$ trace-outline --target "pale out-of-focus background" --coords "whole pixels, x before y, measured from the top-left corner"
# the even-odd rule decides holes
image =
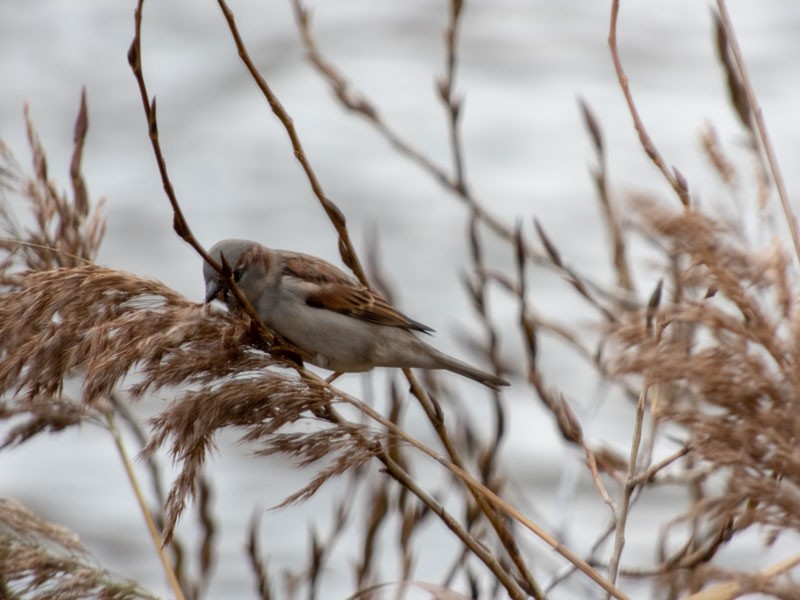
[[[609,279],[606,236],[588,171],[593,157],[575,100],[580,96],[591,104],[605,132],[613,189],[622,200],[627,190],[651,190],[675,201],[640,149],[614,75],[607,45],[609,2],[468,1],[463,21],[457,87],[465,99],[463,127],[468,179],[483,204],[510,223],[519,218],[528,229],[536,216],[569,259],[596,280]],[[90,0],[20,2],[0,1],[0,135],[23,162],[28,161],[22,108],[26,102],[49,154],[51,173],[66,187],[74,121],[82,84],[87,88],[90,124],[84,167],[92,198],[105,197],[108,231],[99,262],[156,278],[199,302],[202,292],[199,258],[171,231],[171,216],[150,148],[138,91],[125,57],[133,34],[133,2]],[[161,139],[175,189],[197,237],[208,245],[223,237],[242,237],[338,260],[335,235],[292,154],[288,139],[239,61],[220,11],[213,1],[146,2],[144,32],[144,68],[151,93],[157,96]],[[459,328],[477,329],[459,278],[468,264],[467,213],[457,200],[393,150],[363,121],[344,113],[304,58],[289,0],[238,0],[231,4],[254,59],[294,120],[308,156],[326,192],[344,212],[358,250],[375,230],[378,235],[384,273],[399,291],[399,302],[410,315],[436,328],[439,347],[459,353]],[[742,132],[728,106],[723,76],[714,52],[710,6],[690,0],[623,1],[619,26],[622,57],[642,116],[663,155],[682,172],[700,202],[715,203],[724,194],[700,156],[698,133],[706,121],[714,124],[724,145],[746,161]],[[435,79],[443,74],[446,2],[342,0],[311,5],[319,47],[381,108],[384,118],[440,164],[449,166],[446,121],[435,91]],[[48,518],[76,530],[101,562],[161,593],[168,593],[108,435],[87,427],[0,454],[0,495],[22,500]],[[566,451],[531,391],[519,379],[505,397],[514,416],[503,454],[517,493],[544,524],[563,532],[579,549],[589,543],[606,518],[588,486],[574,482],[579,456]],[[729,6],[792,197],[798,196],[800,165],[800,4],[774,0],[755,3],[739,0]],[[248,597],[253,585],[243,554],[245,524],[256,507],[271,507],[305,480],[281,460],[257,460],[223,435],[209,469],[221,522],[221,552],[212,597]],[[543,370],[583,410],[593,442],[629,439],[629,413],[610,407],[596,415],[588,408],[601,393],[588,370],[573,373],[574,363],[555,352],[543,352]],[[327,515],[330,497],[344,484],[336,482],[304,506],[264,514],[264,549],[276,571],[304,559],[308,515]],[[593,316],[545,276],[536,291],[539,310],[574,324]],[[514,303],[499,297],[492,308],[506,336],[504,356],[519,365]],[[628,560],[650,565],[647,540],[629,536]],[[344,595],[350,582],[346,561],[326,589],[335,597]],[[511,265],[507,247],[486,242],[489,262]],[[436,580],[441,566],[431,557],[419,567],[419,578]],[[476,397],[470,411],[486,410],[480,390],[463,383],[465,398]],[[362,391],[363,380],[353,375],[341,381],[345,390]],[[754,562],[763,556],[755,544],[753,555],[733,558]],[[649,516],[634,513],[634,532]],[[371,381],[382,392],[382,373]],[[142,410],[158,410],[157,398]]]

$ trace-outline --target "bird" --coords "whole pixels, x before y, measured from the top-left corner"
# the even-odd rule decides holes
[[[238,239],[227,239],[215,243],[207,253],[215,259],[231,266],[233,280],[265,325],[300,349],[311,364],[335,372],[330,380],[343,373],[368,371],[376,367],[443,369],[471,379],[495,390],[510,385],[507,380],[479,369],[440,351],[419,338],[416,334],[431,334],[433,329],[401,313],[378,294],[330,263],[318,257],[292,251],[271,249],[253,241]],[[208,262],[204,262],[205,304],[217,299],[224,301],[230,310],[238,304],[226,282]]]

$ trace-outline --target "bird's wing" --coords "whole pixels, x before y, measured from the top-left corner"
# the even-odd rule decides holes
[[[294,277],[302,281],[321,285],[328,284],[359,285],[354,279],[327,261],[307,254],[285,251],[279,251],[283,264],[283,275]]]
[[[432,332],[433,329],[408,317],[394,308],[380,296],[363,287],[354,287],[353,285],[329,284],[320,287],[307,295],[306,302],[309,306],[328,310],[366,321],[381,325],[414,330],[427,333]]]
[[[386,326],[408,329],[429,333],[433,329],[408,317],[395,309],[385,300],[375,293],[371,291],[333,265],[319,258],[304,254],[282,251],[284,276],[295,278],[296,283],[300,283],[306,293],[306,305],[328,310],[366,321]]]

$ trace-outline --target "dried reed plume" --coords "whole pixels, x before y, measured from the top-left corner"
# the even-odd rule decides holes
[[[0,366],[0,394],[12,391],[21,409],[31,402],[47,405],[59,400],[64,381],[80,375],[82,388],[80,407],[95,406],[115,392],[121,380],[136,370],[141,379],[125,388],[133,399],[163,388],[182,388],[174,402],[152,421],[153,432],[145,452],[152,452],[170,440],[171,455],[184,466],[168,498],[165,531],[167,541],[188,497],[194,493],[195,482],[218,429],[229,426],[243,429],[243,440],[255,443],[258,454],[288,453],[301,464],[309,464],[325,458],[335,463],[320,474],[300,496],[310,494],[329,476],[360,465],[373,454],[364,448],[372,435],[354,425],[299,434],[281,432],[283,428],[327,407],[336,399],[326,388],[268,368],[276,364],[269,355],[254,348],[252,333],[246,319],[193,304],[158,282],[98,266],[89,265],[30,274],[22,277],[20,290],[6,295],[0,311],[0,350],[5,358]]]
[[[15,220],[20,216],[9,212],[7,203],[0,204],[0,221],[5,234],[0,240],[0,249],[5,251],[0,264],[0,285],[13,285],[13,273],[20,268],[36,271],[83,264],[93,261],[100,246],[105,230],[105,222],[101,216],[102,201],[91,207],[81,167],[84,142],[88,128],[88,115],[85,92],[81,95],[80,109],[74,127],[74,149],[70,166],[72,197],[58,191],[57,185],[50,179],[46,155],[26,107],[25,112],[26,131],[32,154],[33,174],[28,178],[9,148],[0,141],[0,160],[3,166],[0,172],[0,198],[10,195],[28,202],[31,226],[24,226]]]
[[[228,265],[215,263],[200,245],[182,211],[161,148],[155,99],[148,93],[142,56],[143,1],[138,1],[129,60],[141,97],[145,123],[178,234],[225,277],[243,308],[230,313],[193,303],[158,281],[93,264],[105,228],[96,203],[91,204],[80,164],[89,122],[85,94],[81,98],[70,168],[71,194],[60,193],[49,175],[45,152],[25,111],[34,172],[29,177],[0,142],[0,193],[26,199],[29,216],[0,211],[8,237],[0,240],[0,419],[8,423],[0,448],[7,450],[83,422],[99,425],[112,435],[176,599],[205,594],[213,568],[216,528],[209,498],[214,487],[202,471],[220,430],[233,428],[256,455],[284,455],[291,463],[317,470],[280,505],[307,500],[331,477],[348,477],[346,492],[333,500],[329,530],[310,525],[307,562],[285,574],[280,592],[261,543],[258,512],[247,531],[247,558],[259,597],[325,597],[325,574],[340,539],[359,530],[359,554],[351,563],[356,597],[381,597],[413,586],[439,598],[459,598],[463,588],[473,597],[545,598],[570,587],[627,599],[619,579],[630,576],[649,581],[668,597],[727,598],[752,590],[787,598],[800,597],[800,588],[785,575],[800,563],[795,553],[759,573],[731,569],[718,559],[722,548],[736,547],[747,530],[767,531],[767,544],[800,532],[800,410],[798,268],[781,239],[753,251],[735,223],[699,206],[686,178],[662,155],[639,114],[616,43],[619,1],[612,2],[609,24],[611,57],[641,148],[673,192],[672,205],[640,193],[624,204],[612,191],[601,121],[585,99],[579,105],[597,162],[591,173],[609,235],[612,282],[598,281],[575,266],[539,220],[507,223],[491,213],[470,187],[461,135],[462,97],[457,88],[463,1],[450,1],[443,35],[444,73],[436,79],[436,101],[444,107],[450,166],[439,165],[385,121],[378,104],[361,92],[318,46],[304,2],[293,0],[299,35],[312,65],[345,109],[363,118],[399,152],[461,201],[470,218],[466,234],[472,267],[463,280],[481,332],[462,340],[499,372],[523,373],[529,392],[551,416],[558,433],[585,461],[584,477],[608,521],[583,557],[513,505],[501,453],[512,409],[496,391],[490,397],[489,427],[452,408],[460,399],[434,375],[403,372],[406,385],[393,378],[376,405],[344,393],[304,369],[301,358],[264,326],[237,290]],[[151,597],[94,565],[74,536],[11,500],[0,500],[0,597]],[[599,381],[617,388],[634,421],[626,454],[598,446],[554,377],[542,371],[541,337],[557,338],[595,370]],[[796,247],[800,247],[778,168],[723,0],[719,0],[714,40],[733,107],[755,158],[756,206],[765,211],[774,182]],[[337,232],[342,260],[362,282],[392,293],[374,252],[364,267],[350,239],[344,214],[327,196],[307,158],[292,119],[254,63],[227,2],[217,1],[242,65],[284,128],[316,200]],[[650,569],[634,571],[625,566],[629,520],[649,487],[670,484],[686,492],[686,504],[663,520]],[[559,274],[596,317],[602,334],[594,336],[536,310],[535,281],[543,269]],[[450,533],[456,549],[439,582],[416,582],[415,566],[428,555],[421,534],[435,524]],[[708,125],[701,142],[710,166],[729,190],[739,192],[746,176]],[[489,299],[496,290],[516,303],[515,324],[524,356],[507,357]],[[174,532],[193,501],[200,522],[199,573],[193,578],[185,567],[187,551]],[[147,506],[116,423],[133,431],[151,479],[155,506]],[[642,277],[630,241],[640,235],[660,252],[660,281]],[[129,403],[158,392],[172,401],[144,426],[129,409]],[[513,259],[504,269],[487,267],[483,251],[488,237],[506,246]],[[442,476],[427,488],[413,475],[417,458],[431,460]],[[394,583],[387,584],[376,557],[390,545],[398,557]],[[167,492],[161,490],[159,456],[167,454],[179,469]],[[425,444],[411,434],[409,414],[423,418],[432,433]]]
[[[789,531],[800,532],[800,453],[796,445],[800,422],[800,379],[796,367],[800,358],[800,316],[797,280],[787,248],[777,242],[755,251],[746,247],[738,230],[699,210],[671,211],[640,198],[637,203],[640,223],[647,233],[663,246],[673,264],[670,299],[654,310],[628,314],[625,322],[611,327],[611,335],[616,347],[610,367],[617,376],[635,376],[651,389],[651,408],[659,424],[674,423],[683,429],[690,452],[699,493],[682,517],[669,525],[665,538],[682,522],[693,525],[679,552],[670,554],[663,548],[665,572],[684,579],[691,572],[693,586],[715,576],[712,570],[700,570],[725,543],[735,544],[737,535],[759,524],[766,529],[769,545]]]
[[[58,598],[105,598],[111,600],[151,599],[156,598],[131,581],[125,581],[93,563],[91,558],[76,534],[62,527],[46,521],[18,502],[0,497],[0,579],[0,598],[27,598],[33,600],[48,600]]]

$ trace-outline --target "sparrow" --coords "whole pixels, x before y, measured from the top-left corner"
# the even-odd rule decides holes
[[[210,256],[221,262],[223,258],[231,266],[233,279],[265,325],[302,350],[309,363],[338,373],[367,371],[377,367],[444,369],[474,380],[495,390],[510,385],[505,379],[480,370],[442,352],[420,339],[416,334],[429,334],[434,330],[398,311],[379,295],[325,260],[301,253],[267,248],[253,241],[231,239],[218,242],[209,251]],[[218,273],[208,263],[204,263],[205,303],[221,298],[230,308],[235,308],[237,302]]]

